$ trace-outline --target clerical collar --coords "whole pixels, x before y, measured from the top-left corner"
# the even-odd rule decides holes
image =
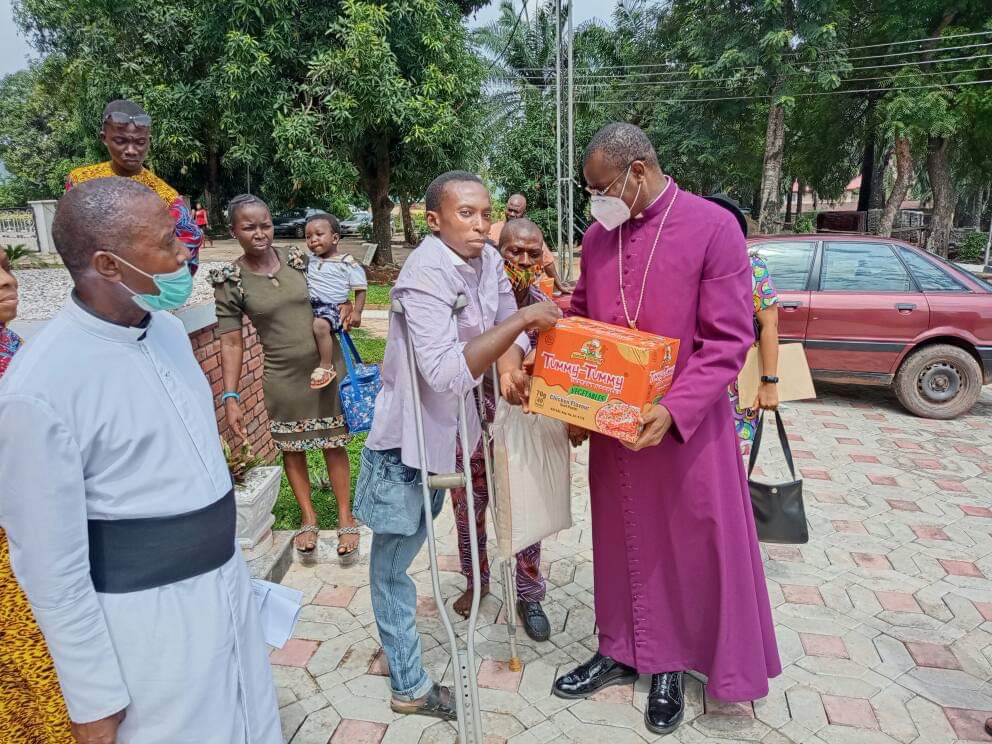
[[[143,340],[152,319],[152,313],[147,313],[138,324],[133,326],[110,319],[96,312],[83,301],[73,289],[70,301],[66,306],[65,311],[68,316],[93,334],[112,341],[127,342],[134,342]]]
[[[678,189],[678,188],[671,176],[666,176],[667,182],[665,186],[660,193],[638,216],[630,218],[633,220],[641,221],[653,218],[661,213],[668,205]]]

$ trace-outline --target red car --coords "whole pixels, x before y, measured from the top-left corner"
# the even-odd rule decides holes
[[[982,385],[992,382],[992,286],[940,258],[902,242],[865,235],[823,234],[815,235],[777,235],[748,240],[749,248],[767,261],[771,277],[780,294],[779,331],[783,341],[803,341],[815,378],[848,383],[891,386],[900,402],[912,413],[926,418],[951,419],[969,410],[980,397]]]

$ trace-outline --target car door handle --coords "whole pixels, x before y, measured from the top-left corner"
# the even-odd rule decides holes
[[[781,307],[786,310],[793,310],[797,309],[802,306],[803,303],[799,301],[782,301],[780,304]]]
[[[895,308],[901,313],[908,313],[917,309],[917,305],[912,303],[896,303]]]

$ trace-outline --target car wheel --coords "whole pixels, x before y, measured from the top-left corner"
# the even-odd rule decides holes
[[[965,350],[953,345],[937,344],[914,351],[901,365],[894,382],[894,391],[901,404],[916,416],[933,419],[953,419],[970,410],[980,397],[982,385],[982,370],[977,360]]]
[[[296,226],[294,233],[296,238],[301,239],[305,238],[305,226]]]

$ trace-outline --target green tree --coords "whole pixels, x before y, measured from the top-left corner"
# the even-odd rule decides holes
[[[58,74],[60,62],[50,58],[27,69],[11,74],[0,80],[0,158],[10,174],[2,195],[4,206],[24,205],[28,200],[48,198],[62,192],[68,173],[84,150],[80,146],[72,117],[57,98],[58,88],[54,92],[47,87],[50,77]]]
[[[757,202],[759,228],[764,232],[775,231],[781,210],[782,179],[785,156],[787,114],[796,104],[796,95],[814,88],[822,90],[836,89],[840,85],[842,73],[849,67],[837,31],[844,22],[836,2],[798,3],[793,0],[749,0],[731,5],[714,0],[674,0],[673,17],[679,30],[679,52],[691,65],[689,77],[720,81],[727,97],[737,94],[763,98],[767,106],[760,186]],[[718,97],[709,86],[710,97]]]
[[[500,15],[488,26],[476,30],[472,40],[488,62],[487,81],[493,94],[486,103],[487,145],[486,169],[489,180],[504,199],[512,193],[522,193],[528,200],[528,216],[542,227],[547,242],[554,243],[557,221],[555,111],[555,22],[553,8],[547,3],[536,8],[533,17],[524,18],[509,0],[500,3]]]
[[[339,16],[306,61],[307,73],[291,90],[291,99],[278,119],[274,134],[279,154],[296,178],[301,178],[323,162],[347,162],[356,170],[361,188],[371,204],[377,264],[391,263],[391,224],[392,196],[398,174],[407,195],[420,183],[420,193],[439,171],[462,163],[470,150],[474,107],[478,100],[482,71],[480,61],[470,52],[460,7],[442,0],[389,0],[382,2],[343,0],[339,7]]]
[[[870,136],[873,125],[881,150],[893,149],[896,157],[896,177],[886,203],[882,227],[888,232],[912,179],[929,182],[934,211],[926,247],[945,256],[960,186],[970,183],[969,174],[982,170],[971,163],[984,158],[981,140],[984,120],[982,103],[989,95],[988,87],[966,85],[988,77],[990,67],[982,57],[960,58],[979,54],[967,45],[976,39],[952,36],[992,28],[992,12],[984,0],[924,0],[912,3],[882,0],[875,3],[845,2],[844,13],[849,22],[846,31],[849,45],[871,45],[865,53],[872,61],[858,63],[869,68],[860,74],[875,77],[862,86],[877,89],[870,95],[876,104],[874,121],[865,126]],[[891,42],[916,39],[934,39],[912,45],[895,45]]]
[[[198,3],[191,0],[152,0],[139,4],[114,4],[96,0],[20,0],[17,7],[19,21],[46,57],[29,108],[52,106],[72,129],[77,145],[67,155],[72,166],[106,157],[97,138],[100,112],[108,100],[125,96],[141,102],[154,118],[150,165],[181,190],[206,197],[210,210],[218,214],[221,196],[245,190],[249,183],[276,207],[303,202],[324,206],[335,198],[353,193],[355,172],[347,167],[315,163],[302,179],[280,155],[272,134],[280,111],[291,104],[291,91],[305,76],[309,59],[335,17],[334,6],[315,0],[273,0],[261,5],[250,0],[236,0],[223,4]],[[29,179],[29,172],[18,169],[16,175]]]

